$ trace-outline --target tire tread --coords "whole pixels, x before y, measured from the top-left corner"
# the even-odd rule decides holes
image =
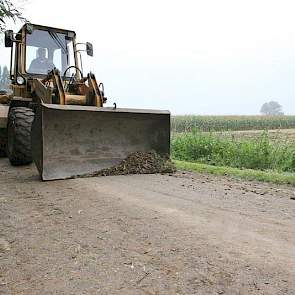
[[[34,115],[33,111],[29,108],[25,107],[17,107],[10,110],[8,120],[8,144],[7,151],[8,157],[12,165],[17,166],[30,164],[32,162],[31,143],[31,129],[32,123],[34,119]]]

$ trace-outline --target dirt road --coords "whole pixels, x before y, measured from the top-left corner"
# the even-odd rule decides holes
[[[0,294],[295,294],[295,199],[295,190],[291,188],[241,182],[225,178],[178,172],[174,175],[141,175],[88,178],[49,182],[40,182],[34,167],[20,168],[10,167],[6,159],[0,159]]]

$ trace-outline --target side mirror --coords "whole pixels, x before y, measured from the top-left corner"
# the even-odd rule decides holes
[[[12,47],[13,45],[13,32],[12,30],[8,30],[6,31],[5,32],[5,47]]]
[[[92,43],[88,42],[86,44],[86,49],[87,55],[92,56],[93,56],[93,47]]]

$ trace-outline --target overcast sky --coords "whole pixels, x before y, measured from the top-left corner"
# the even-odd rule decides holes
[[[158,0],[131,0],[61,1],[56,0],[46,1],[28,0],[24,6],[24,14],[33,23],[75,30],[80,42],[91,41],[94,46],[94,58],[85,56],[84,63],[105,85],[106,94],[109,98],[109,104],[116,102],[119,107],[132,107],[169,109],[174,114],[257,114],[265,101],[278,100],[286,114],[295,114],[295,1],[283,0]],[[8,50],[2,46],[0,53],[0,65],[8,61]],[[18,31],[19,25],[12,28]]]

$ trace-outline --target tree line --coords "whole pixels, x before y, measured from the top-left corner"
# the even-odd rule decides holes
[[[6,24],[9,19],[14,21],[19,20],[24,22],[27,21],[25,17],[22,14],[21,8],[17,7],[16,2],[18,5],[17,1],[4,0],[0,0],[0,34],[4,33],[6,29]],[[1,66],[0,64],[0,90],[5,89],[5,90],[9,90],[10,79],[9,78],[9,71],[7,67],[8,66]]]
[[[0,64],[0,90],[3,89],[9,90],[7,89],[9,89],[10,79],[9,71],[7,67],[8,66],[1,66]]]

